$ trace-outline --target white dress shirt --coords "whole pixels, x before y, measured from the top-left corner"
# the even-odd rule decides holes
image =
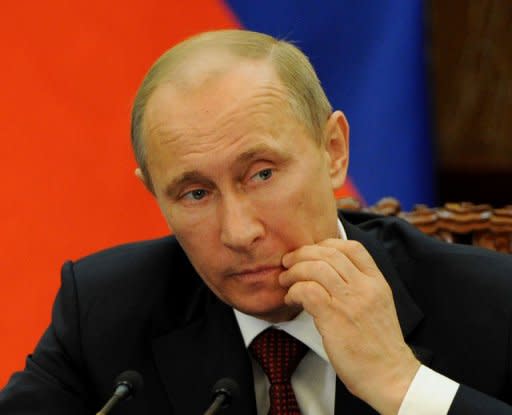
[[[321,337],[315,326],[312,318],[306,311],[302,311],[296,318],[290,321],[273,324],[234,310],[244,341],[247,348],[256,336],[270,326],[283,330],[298,339],[310,348],[300,363],[292,376],[291,382],[302,415],[334,415],[335,403],[336,374],[326,354]],[[460,384],[422,365],[415,376],[402,402],[398,415],[446,415]],[[269,393],[269,381],[259,364],[252,358],[255,395],[258,415],[267,415],[270,406]],[[339,239],[347,240],[346,232],[338,219]]]

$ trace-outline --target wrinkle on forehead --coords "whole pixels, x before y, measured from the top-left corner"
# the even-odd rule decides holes
[[[147,133],[161,145],[171,145],[181,141],[193,139],[195,150],[204,151],[213,150],[216,144],[223,141],[232,142],[256,129],[274,137],[282,130],[284,123],[293,113],[288,94],[275,78],[262,80],[237,93],[235,87],[228,82],[226,88],[226,75],[217,82],[199,90],[191,91],[186,94],[178,92],[170,86],[162,87],[159,93],[169,95],[163,99],[170,104],[153,109],[148,116]],[[225,92],[232,96],[226,98]]]

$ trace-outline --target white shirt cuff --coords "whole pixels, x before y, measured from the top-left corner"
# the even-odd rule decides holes
[[[398,415],[446,415],[451,405],[457,391],[459,387],[458,383],[438,373],[423,365],[421,365],[410,386],[399,409]]]

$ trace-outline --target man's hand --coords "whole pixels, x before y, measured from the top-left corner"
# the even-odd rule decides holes
[[[283,256],[282,264],[287,270],[280,275],[280,283],[289,289],[285,299],[286,303],[301,305],[314,319],[317,328],[323,339],[324,347],[338,376],[350,391],[382,414],[397,414],[402,401],[420,365],[410,349],[405,343],[399,324],[390,287],[367,250],[359,242],[329,239],[314,245],[304,246]]]

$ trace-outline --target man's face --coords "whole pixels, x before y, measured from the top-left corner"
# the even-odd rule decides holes
[[[180,90],[168,84],[161,85],[149,100],[144,121],[147,160],[156,198],[165,218],[199,275],[219,298],[242,312],[273,322],[290,319],[300,311],[286,306],[283,299],[286,293],[277,280],[283,270],[281,259],[284,254],[306,244],[312,244],[337,235],[337,220],[333,189],[344,180],[347,155],[346,141],[319,146],[292,113],[287,103],[288,97],[271,66],[263,62],[240,62],[223,74],[202,83],[200,88]],[[333,122],[331,130],[340,130],[339,123]],[[338,171],[339,160],[332,159],[342,157],[342,169]]]

